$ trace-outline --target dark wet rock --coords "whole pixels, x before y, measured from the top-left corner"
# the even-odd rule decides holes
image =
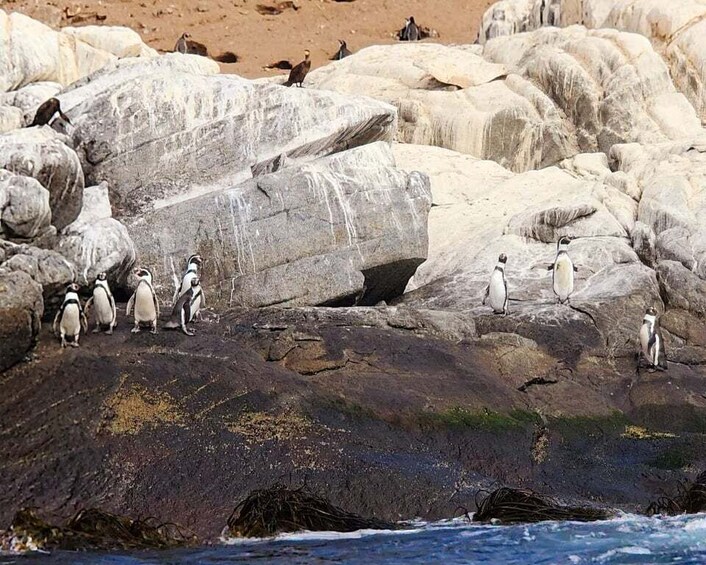
[[[43,312],[42,289],[27,273],[20,271],[13,272],[5,267],[0,267],[0,372],[7,369],[22,359],[33,346],[40,327],[40,323]]]

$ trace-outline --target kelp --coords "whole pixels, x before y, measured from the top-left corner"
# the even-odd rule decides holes
[[[227,523],[229,534],[235,537],[271,537],[280,533],[302,531],[327,531],[348,532],[364,529],[396,529],[397,525],[374,518],[364,518],[335,506],[325,499],[317,496],[303,488],[291,489],[279,484],[269,488],[254,491],[236,506]]]
[[[38,516],[35,509],[24,508],[17,512],[8,531],[18,540],[31,540],[39,549],[84,550],[149,549],[166,549],[194,545],[197,540],[193,534],[185,532],[175,524],[158,522],[155,518],[135,519],[110,513],[94,508],[81,509],[62,526],[53,525]]]
[[[473,520],[477,522],[485,522],[498,521],[503,524],[530,523],[552,520],[559,521],[579,521],[584,522],[608,519],[613,516],[612,511],[603,508],[565,506],[552,498],[530,490],[506,487],[502,487],[491,492],[485,491],[479,491],[476,495],[477,512],[473,515]],[[478,496],[482,493],[489,493],[482,501],[478,502]]]
[[[645,512],[648,515],[664,514],[669,515],[688,514],[692,514],[706,511],[706,470],[696,477],[693,483],[690,484],[686,481],[677,482],[676,493],[673,497],[665,495],[650,503]]]

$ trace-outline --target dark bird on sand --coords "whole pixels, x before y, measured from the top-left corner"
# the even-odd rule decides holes
[[[68,123],[71,124],[69,118],[61,111],[60,102],[57,98],[50,98],[50,99],[41,104],[37,110],[33,121],[29,127],[46,125],[50,123],[54,115],[58,113],[60,117]]]
[[[420,39],[420,32],[418,27],[413,16],[410,16],[405,23],[405,27],[401,29],[398,35],[401,41],[416,41]]]
[[[283,85],[288,87],[297,84],[300,88],[311,67],[310,54],[309,50],[304,50],[305,59],[294,67],[291,71],[288,79]]]
[[[330,60],[340,60],[352,54],[352,53],[347,47],[346,41],[338,39],[340,46],[337,52]]]
[[[208,50],[205,45],[191,39],[191,35],[185,31],[177,41],[175,45],[174,51],[184,54],[193,54],[208,57]]]

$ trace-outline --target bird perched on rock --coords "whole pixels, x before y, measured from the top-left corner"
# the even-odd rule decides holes
[[[190,336],[195,335],[194,332],[188,329],[187,324],[192,321],[199,308],[199,304],[203,294],[198,276],[190,279],[190,286],[179,298],[174,305],[170,319],[163,327],[166,329],[175,329],[180,328],[185,335]]]
[[[330,60],[340,60],[352,54],[352,53],[347,47],[346,41],[338,39],[340,45],[338,51],[332,56]]]
[[[404,28],[402,28],[398,34],[400,41],[416,41],[420,39],[420,32],[418,27],[413,16],[411,16],[407,19],[406,19]]]
[[[33,121],[29,127],[48,125],[52,120],[57,112],[59,116],[68,123],[71,124],[70,119],[61,111],[60,102],[57,98],[50,98],[50,99],[41,104],[37,110]]]
[[[208,57],[208,48],[203,44],[191,39],[191,35],[186,31],[177,41],[175,45],[174,52],[178,52],[184,54],[193,54]]]
[[[310,50],[304,50],[305,59],[294,67],[290,72],[288,80],[283,85],[289,87],[296,83],[300,88],[311,67],[310,54]]]
[[[151,327],[151,333],[157,334],[157,320],[159,316],[159,304],[153,286],[153,280],[151,272],[145,268],[139,268],[135,270],[135,275],[140,278],[135,291],[128,302],[126,310],[126,316],[129,316],[134,306],[134,318],[135,322],[131,333],[136,333],[140,332],[140,326],[149,324]]]
[[[667,366],[666,353],[659,322],[659,315],[654,307],[649,307],[646,311],[640,331],[640,341],[642,352],[645,359],[649,364],[651,371],[658,370],[662,371],[667,370]]]
[[[92,333],[99,333],[102,327],[107,327],[106,333],[109,335],[113,333],[113,330],[116,324],[116,308],[114,299],[108,283],[106,273],[103,272],[98,275],[94,285],[93,293],[86,304],[86,312],[93,305],[96,326]]]
[[[500,314],[507,315],[508,311],[508,304],[509,298],[507,288],[507,283],[505,279],[505,268],[507,260],[507,256],[503,253],[498,257],[498,262],[491,276],[490,282],[485,291],[485,295],[482,304],[485,305],[487,300],[490,299],[490,304],[495,314]]]
[[[203,263],[203,258],[198,254],[193,254],[188,258],[185,271],[180,282],[175,278],[175,291],[173,299],[175,306],[180,297],[190,290],[194,279],[199,279],[199,270]],[[199,295],[195,297],[191,307],[192,317],[198,313],[201,307],[205,302],[205,298],[202,291],[199,286]]]
[[[65,348],[67,344],[67,336],[71,341],[68,343],[73,347],[79,347],[79,339],[81,328],[85,333],[87,330],[87,321],[78,296],[79,287],[75,282],[67,286],[64,300],[54,319],[53,326],[54,333],[59,335],[61,342],[61,347]]]
[[[567,249],[572,238],[567,236],[563,236],[558,239],[556,257],[554,263],[547,268],[553,271],[553,292],[557,295],[559,302],[563,304],[569,300],[569,296],[573,293],[574,285],[574,274],[578,269],[573,263],[568,254]]]

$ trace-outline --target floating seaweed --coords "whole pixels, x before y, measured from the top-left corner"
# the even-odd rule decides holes
[[[302,531],[327,531],[348,532],[364,529],[397,529],[395,524],[372,518],[364,518],[338,508],[325,499],[318,497],[302,488],[291,489],[279,484],[269,488],[254,491],[236,506],[227,523],[229,534],[235,537],[270,537],[280,533]]]
[[[147,549],[165,549],[192,545],[198,542],[193,534],[185,533],[173,523],[160,523],[153,518],[137,520],[103,511],[95,508],[83,509],[78,512],[62,526],[52,525],[38,516],[34,509],[25,508],[16,513],[9,530],[14,540],[30,540],[39,549],[86,550]]]
[[[477,511],[472,518],[477,522],[485,522],[498,521],[505,524],[520,523],[530,523],[550,520],[587,522],[608,519],[614,515],[612,511],[606,509],[589,507],[575,507],[565,506],[550,497],[536,493],[530,490],[503,487],[489,493],[480,503],[476,500]],[[479,491],[476,496],[482,492],[489,491]]]
[[[706,511],[706,471],[700,473],[690,486],[687,481],[678,482],[676,488],[677,494],[673,497],[665,495],[650,503],[645,512],[647,515],[664,514],[669,515],[688,514],[692,514]]]

